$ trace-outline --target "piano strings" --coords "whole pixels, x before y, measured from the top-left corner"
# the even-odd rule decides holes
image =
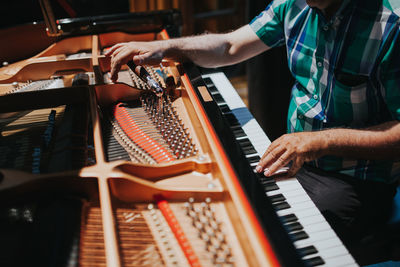
[[[188,266],[210,266],[219,264],[223,266],[240,266],[240,253],[236,244],[237,240],[231,235],[232,227],[225,217],[226,213],[222,203],[213,201],[208,197],[203,201],[195,201],[192,197],[185,202],[168,202],[161,198],[152,203],[118,203],[114,209],[118,239],[124,266]],[[79,248],[79,262],[81,266],[106,266],[101,213],[100,208],[86,203],[84,207],[84,212],[80,231],[81,239]]]
[[[184,125],[173,105],[173,101],[168,94],[158,97],[149,92],[143,92],[140,97],[140,101],[133,101],[125,103],[120,103],[112,107],[111,110],[105,111],[106,117],[112,126],[111,134],[114,138],[110,137],[110,130],[103,134],[105,141],[113,139],[119,141],[119,145],[125,148],[131,159],[135,162],[160,163],[195,156],[198,151],[193,143],[188,130]],[[142,90],[146,89],[147,85],[130,70],[120,72],[121,79],[130,83],[137,86]],[[108,158],[114,158],[112,154],[121,150],[115,148],[115,141],[107,141],[114,145],[108,144]],[[151,76],[165,86],[164,80],[157,73],[154,67],[148,69]],[[105,125],[105,129],[110,128]]]
[[[29,81],[25,83],[22,83],[14,82],[9,85],[8,84],[8,88],[1,88],[5,91],[2,94],[0,91],[0,95],[5,94],[17,93],[31,91],[45,90],[50,88],[54,88],[63,87],[64,85],[63,81],[60,79],[56,78],[54,79],[50,79],[35,81]]]
[[[1,168],[10,168],[24,170],[33,173],[41,173],[44,169],[50,159],[51,151],[54,145],[55,128],[59,126],[65,111],[65,106],[54,109],[43,109],[25,112],[19,112],[10,117],[1,120],[1,129],[0,148],[2,152],[0,156],[0,164]],[[29,130],[29,135],[25,134]]]

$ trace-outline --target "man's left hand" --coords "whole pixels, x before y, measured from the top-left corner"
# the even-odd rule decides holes
[[[272,175],[281,168],[287,166],[291,161],[292,164],[287,174],[288,177],[294,176],[302,166],[304,162],[314,160],[322,156],[327,147],[327,142],[325,141],[323,131],[319,132],[301,132],[286,134],[273,141],[262,157],[256,168],[258,173],[264,172],[265,177]]]

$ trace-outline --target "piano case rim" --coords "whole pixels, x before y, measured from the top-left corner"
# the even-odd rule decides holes
[[[266,196],[262,186],[247,161],[243,151],[237,143],[232,132],[226,130],[230,128],[228,122],[217,105],[216,101],[204,101],[199,88],[203,86],[207,88],[209,94],[212,95],[202,78],[199,70],[192,62],[184,62],[183,67],[184,71],[188,77],[195,92],[217,136],[218,140],[225,151],[231,167],[235,173],[247,201],[251,205],[249,207],[254,214],[265,237],[267,237],[267,242],[271,247],[278,261],[281,266],[305,266],[288,234],[279,220],[270,200]]]

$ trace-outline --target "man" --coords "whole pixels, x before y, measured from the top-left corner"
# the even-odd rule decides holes
[[[162,58],[171,58],[179,60],[190,60],[203,67],[215,67],[237,63],[277,46],[286,45],[289,67],[296,81],[292,91],[288,115],[288,133],[275,140],[269,147],[258,164],[256,170],[270,176],[283,166],[290,165],[288,176],[296,176],[307,192],[361,265],[369,261],[360,248],[366,236],[387,218],[400,173],[400,20],[393,10],[399,8],[400,4],[384,0],[276,0],[249,24],[229,33],[221,34],[210,34],[169,40],[144,43],[135,42],[116,44],[107,53],[111,58],[111,74],[114,82],[122,65],[132,58],[136,64],[158,64]]]

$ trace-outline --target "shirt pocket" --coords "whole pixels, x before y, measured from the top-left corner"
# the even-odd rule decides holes
[[[332,92],[333,115],[335,124],[342,126],[357,127],[362,127],[367,124],[369,117],[368,94],[368,89],[370,85],[368,76],[339,73],[335,73],[335,77]]]

